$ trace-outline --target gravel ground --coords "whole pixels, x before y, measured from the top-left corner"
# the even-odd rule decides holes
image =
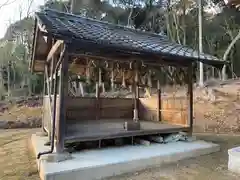
[[[240,137],[238,136],[197,135],[198,138],[206,140],[212,141],[221,145],[221,151],[213,154],[190,159],[181,161],[177,163],[168,165],[161,167],[157,167],[153,168],[143,171],[131,174],[127,174],[110,178],[107,180],[204,180],[236,180],[240,179],[240,177],[227,171],[227,150],[240,144]],[[0,130],[0,180],[39,180],[36,164],[29,147],[28,144],[29,137],[31,133],[38,131],[37,129],[32,129],[30,130],[24,129],[20,130]]]

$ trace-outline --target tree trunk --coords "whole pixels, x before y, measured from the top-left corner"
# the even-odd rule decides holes
[[[176,39],[179,44],[181,44],[180,38],[179,27],[179,23],[177,15],[173,12],[172,15],[173,15],[173,19],[175,24],[176,32],[176,37],[177,35]]]
[[[77,0],[70,0],[71,2],[70,12],[73,14],[77,13],[76,12],[76,7],[75,9],[76,1]]]
[[[17,88],[16,87],[16,73],[15,66],[12,67],[13,73],[13,89]]]
[[[170,39],[173,40],[173,36],[170,25],[170,2],[172,1],[168,0],[167,7],[167,12],[165,14],[166,24],[167,30],[167,34]]]
[[[234,46],[236,42],[240,39],[240,30],[239,30],[237,35],[236,36],[229,45],[226,50],[223,57],[223,60],[226,61],[228,56],[231,51],[231,50]],[[227,78],[226,69],[226,65],[224,65],[222,71],[222,80],[226,80]]]
[[[132,19],[133,8],[133,6],[130,10],[130,12],[128,16],[128,22],[127,26],[130,27],[132,26],[132,21],[131,17]]]
[[[199,29],[199,53],[202,53],[203,49],[202,44],[202,21],[203,7],[202,0],[198,0],[198,13]],[[199,78],[199,86],[201,86],[201,88],[204,84],[204,75],[203,64],[204,63],[200,62],[199,69],[200,70],[199,75],[200,75]]]
[[[10,97],[10,82],[11,84],[10,77],[10,61],[8,61],[8,66],[7,71],[8,79],[7,77],[8,81],[7,83],[8,89],[8,97]]]
[[[31,96],[32,94],[32,86],[30,77],[27,77],[28,91],[28,95]]]
[[[183,45],[186,45],[186,18],[185,20],[186,16],[186,5],[184,0],[183,3],[183,17],[182,21],[183,33]]]

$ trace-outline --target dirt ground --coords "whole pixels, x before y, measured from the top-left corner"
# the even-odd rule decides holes
[[[177,163],[159,167],[152,168],[147,170],[132,174],[128,174],[107,179],[110,180],[199,180],[217,180],[235,180],[240,179],[240,177],[227,171],[227,162],[228,158],[227,154],[227,150],[240,144],[240,136],[229,136],[203,135],[197,134],[198,139],[202,139],[212,141],[221,145],[221,151],[213,154],[190,159],[181,161]],[[28,141],[31,134],[39,130],[35,129],[29,130],[25,129],[23,130],[0,130],[0,180],[39,180],[39,178],[36,166],[35,160],[29,147]]]
[[[14,129],[16,130],[0,130],[0,180],[39,180],[39,178],[35,161],[33,156],[28,145],[30,134],[37,130],[18,130]]]

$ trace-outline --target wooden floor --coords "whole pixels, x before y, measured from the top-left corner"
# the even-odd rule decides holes
[[[127,121],[132,121],[130,120],[118,119],[120,120],[99,120],[81,121],[75,122],[77,121],[72,121],[71,124],[68,124],[66,134],[65,140],[68,142],[76,142],[90,141],[106,139],[110,139],[124,137],[129,137],[145,135],[164,134],[169,133],[173,133],[182,131],[186,131],[190,128],[184,126],[167,124],[163,124],[158,122],[146,121],[140,121],[141,126],[141,130],[129,131],[125,130],[123,124]]]

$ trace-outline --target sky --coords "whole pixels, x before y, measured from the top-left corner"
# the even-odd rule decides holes
[[[10,23],[12,23],[20,19],[20,9],[23,9],[23,17],[26,16],[26,12],[28,8],[28,2],[31,0],[10,0],[10,2],[14,2],[10,4],[1,8],[0,11],[0,37],[1,39],[4,35]],[[39,5],[43,5],[45,0],[33,0],[33,2],[31,8],[31,12],[33,12],[37,10],[39,6]],[[8,0],[0,0],[0,6],[5,2]]]

